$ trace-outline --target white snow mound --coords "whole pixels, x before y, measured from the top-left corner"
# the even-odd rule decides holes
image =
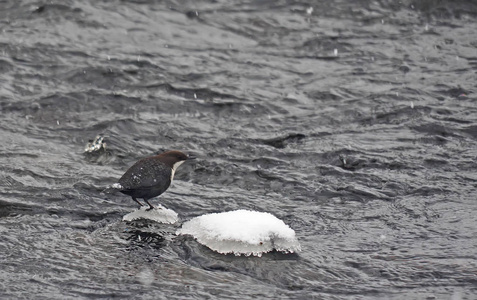
[[[296,238],[294,230],[292,229],[281,220],[269,213],[244,210],[238,210],[222,213],[216,213],[204,215],[194,218],[184,224],[176,233],[192,235],[197,241],[213,250],[223,254],[232,253],[238,256],[242,254],[247,256],[251,255],[260,256],[264,253],[274,250],[290,253],[301,251],[300,245]]]
[[[123,221],[131,221],[141,219],[145,219],[150,220],[161,223],[169,224],[173,224],[177,222],[179,218],[178,219],[178,215],[174,210],[168,209],[161,205],[157,205],[153,210],[146,210],[150,207],[146,206],[141,206],[139,209],[124,216],[123,217]]]

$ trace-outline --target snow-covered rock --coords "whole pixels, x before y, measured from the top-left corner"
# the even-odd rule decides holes
[[[301,250],[300,244],[296,238],[294,230],[292,229],[281,220],[269,213],[244,210],[237,210],[228,212],[203,215],[184,223],[177,233],[192,235],[197,241],[213,250],[223,254],[232,253],[236,255],[251,255],[260,256],[264,253],[274,250],[290,253],[296,252]]]
[[[141,219],[145,219],[150,220],[161,223],[169,224],[173,224],[177,222],[179,218],[178,219],[178,215],[174,210],[168,209],[161,205],[157,205],[153,210],[146,210],[150,207],[146,206],[142,206],[137,210],[124,216],[123,217],[123,221],[131,221]]]

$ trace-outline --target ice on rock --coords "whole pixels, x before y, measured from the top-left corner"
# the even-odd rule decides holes
[[[274,250],[290,253],[296,252],[301,250],[300,245],[296,238],[294,230],[292,229],[281,220],[269,213],[244,210],[238,210],[224,213],[216,213],[199,216],[185,223],[176,233],[192,235],[197,241],[213,250],[223,254],[232,253],[236,255],[251,255],[260,256],[264,253]]]
[[[151,220],[156,222],[168,224],[173,224],[177,222],[179,218],[178,219],[178,215],[174,210],[168,209],[161,205],[157,205],[153,210],[146,210],[150,207],[146,206],[139,207],[139,209],[124,216],[123,217],[123,221],[131,221],[141,219]]]
[[[103,153],[106,149],[106,143],[104,143],[104,138],[101,136],[96,136],[94,140],[89,142],[86,146],[84,150],[85,153],[97,153],[103,151]],[[59,121],[57,121],[58,126],[59,125]]]

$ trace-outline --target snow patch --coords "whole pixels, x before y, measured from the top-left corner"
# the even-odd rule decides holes
[[[139,207],[141,208],[124,216],[123,217],[123,221],[131,221],[141,219],[151,220],[159,223],[172,224],[176,223],[179,220],[178,215],[174,210],[168,209],[161,205],[156,205],[155,209],[150,210],[146,210],[150,207],[146,206]]]
[[[197,241],[213,250],[223,254],[233,253],[238,256],[243,254],[247,256],[251,255],[260,256],[264,253],[274,250],[290,253],[301,251],[301,248],[293,230],[281,220],[269,213],[244,210],[231,211],[231,212],[207,214],[195,218],[183,224],[182,228],[177,231],[177,234],[185,234],[192,235]]]

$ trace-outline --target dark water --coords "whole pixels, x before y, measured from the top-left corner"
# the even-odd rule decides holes
[[[473,1],[204,1],[0,1],[0,163],[0,299],[238,299],[477,299],[476,169],[477,143],[477,4]],[[180,167],[173,187],[159,199],[162,204],[178,212],[183,221],[205,213],[244,209],[271,212],[295,229],[303,250],[299,255],[268,254],[260,258],[225,256],[212,252],[190,238],[173,235],[178,226],[139,222],[128,224],[120,219],[137,207],[131,199],[121,194],[101,194],[102,189],[116,181],[135,160],[168,149],[193,151],[199,158]],[[105,137],[106,151],[85,156],[84,146],[98,135]]]

